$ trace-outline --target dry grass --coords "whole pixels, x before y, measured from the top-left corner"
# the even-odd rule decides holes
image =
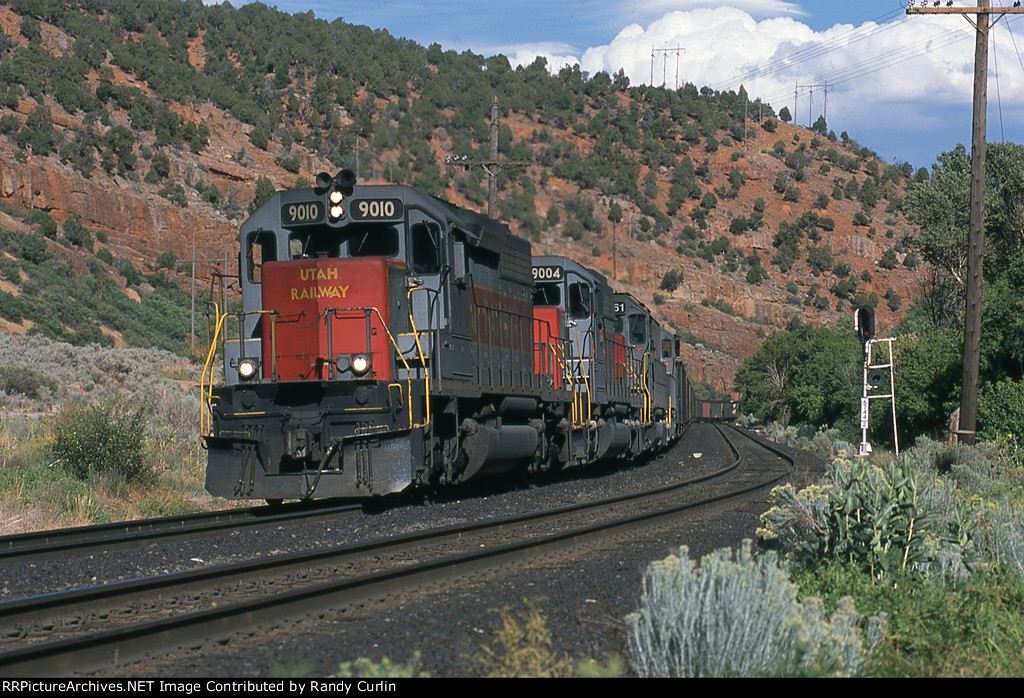
[[[16,367],[25,366],[51,377],[60,385],[56,395],[49,391],[37,399],[0,392],[0,535],[39,530],[223,508],[225,503],[206,494],[203,485],[206,456],[198,435],[199,398],[192,378],[199,371],[175,354],[155,350],[117,349],[72,346],[36,337],[23,338],[0,336],[0,364]],[[90,475],[83,482],[55,463],[50,448],[54,418],[66,405],[89,403],[115,395],[134,402],[147,402],[154,406],[145,431],[145,449],[156,477],[146,486],[128,486],[102,476]]]

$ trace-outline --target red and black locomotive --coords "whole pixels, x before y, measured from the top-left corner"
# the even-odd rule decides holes
[[[676,438],[694,414],[694,400],[679,355],[679,337],[661,328],[639,301],[613,291],[604,276],[564,257],[531,257],[531,246],[499,222],[404,186],[357,184],[351,171],[318,175],[315,188],[277,192],[242,225],[240,236],[241,313],[218,311],[215,336],[203,380],[209,409],[202,424],[209,457],[206,486],[210,493],[227,498],[268,499],[382,495],[414,486],[461,483],[511,471],[550,471],[613,458],[632,458],[663,447]],[[207,386],[217,356],[222,356],[223,382]]]

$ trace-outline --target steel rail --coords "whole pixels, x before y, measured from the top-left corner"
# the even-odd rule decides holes
[[[623,494],[592,501],[564,505],[549,509],[482,520],[423,531],[323,548],[213,566],[16,599],[0,603],[0,637],[17,638],[31,626],[55,627],[59,625],[71,626],[81,623],[90,615],[107,615],[111,608],[139,604],[155,597],[164,598],[203,591],[218,583],[224,585],[227,579],[236,584],[265,580],[270,573],[281,576],[313,569],[346,564],[350,558],[382,553],[397,555],[408,550],[421,551],[424,545],[492,530],[562,518],[573,513],[606,508],[647,498],[670,496],[682,489],[726,474],[736,469],[742,461],[737,459],[724,468],[679,482],[645,491]]]
[[[86,552],[94,549],[113,550],[144,546],[156,540],[164,542],[179,539],[194,540],[199,537],[215,535],[228,530],[352,514],[362,510],[361,505],[349,504],[298,503],[275,507],[264,506],[184,515],[152,518],[112,523],[25,533],[0,537],[0,562],[27,558],[45,559],[73,552]]]
[[[335,606],[351,604],[404,588],[416,587],[492,567],[530,560],[536,557],[667,521],[684,511],[761,489],[788,476],[793,459],[786,457],[789,467],[742,487],[642,513],[480,550],[475,549],[405,566],[324,583],[157,620],[37,644],[0,654],[0,676],[80,671],[87,667],[108,669],[119,662],[171,647],[194,647],[208,641],[221,641],[239,631],[239,625],[248,627],[264,625]],[[421,543],[432,538],[462,538],[472,530],[505,530],[514,526],[564,517],[566,513],[611,506],[643,498],[660,499],[677,492],[683,487],[718,477],[737,469],[745,460],[727,435],[719,429],[736,458],[727,468],[688,481],[644,492],[607,498],[599,501],[569,505],[523,516],[513,516],[397,537],[384,541],[372,541],[332,549],[283,556],[293,567],[308,569],[313,555],[323,558],[361,553],[380,554],[384,548],[413,547],[421,552]],[[102,591],[98,587],[0,604],[0,618],[5,618],[16,604],[41,604],[59,597],[78,603]],[[180,579],[195,575],[223,575],[231,568],[242,569],[238,564],[167,576]],[[132,584],[160,584],[160,578],[110,585],[127,589]],[[256,562],[264,567],[278,558]]]

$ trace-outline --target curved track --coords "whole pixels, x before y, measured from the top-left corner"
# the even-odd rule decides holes
[[[789,475],[792,459],[762,455],[770,447],[734,430],[718,428],[734,455],[734,462],[714,473],[666,487],[516,516],[505,517],[368,542],[37,597],[0,604],[4,637],[22,646],[34,635],[43,634],[42,642],[0,654],[0,675],[63,673],[91,667],[111,667],[121,661],[170,648],[219,641],[247,628],[361,601],[375,595],[464,576],[478,570],[508,565],[633,529],[656,525],[689,509],[770,486]],[[686,495],[696,482],[718,481],[722,484],[698,497]],[[76,631],[87,631],[55,641],[51,638]]]
[[[43,559],[69,553],[81,553],[96,549],[107,551],[143,547],[157,541],[163,542],[221,535],[226,531],[249,527],[261,527],[312,519],[337,517],[362,512],[361,505],[348,503],[343,504],[322,501],[314,503],[297,503],[276,507],[266,506],[146,519],[89,526],[33,532],[0,537],[0,562],[18,559]]]

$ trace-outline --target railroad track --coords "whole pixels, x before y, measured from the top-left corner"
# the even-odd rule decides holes
[[[711,474],[656,489],[516,516],[511,516],[354,544],[18,600],[0,604],[0,635],[10,650],[0,653],[0,676],[62,674],[94,668],[109,670],[120,663],[177,647],[189,648],[227,639],[244,628],[273,624],[330,608],[358,603],[390,593],[460,577],[485,569],[520,564],[544,555],[668,521],[684,511],[775,484],[791,472],[792,459],[760,456],[768,446],[728,428],[719,430],[735,456],[731,464]],[[697,496],[687,496],[694,484],[722,482]],[[29,645],[37,633],[43,639]]]
[[[144,547],[155,542],[168,542],[178,540],[188,540],[221,535],[226,531],[252,527],[260,527],[361,513],[361,505],[346,503],[342,504],[320,501],[313,503],[296,503],[277,507],[263,506],[177,516],[162,517],[114,523],[26,533],[0,537],[0,562],[25,559],[41,560],[71,553],[78,554],[98,550],[110,551]]]

